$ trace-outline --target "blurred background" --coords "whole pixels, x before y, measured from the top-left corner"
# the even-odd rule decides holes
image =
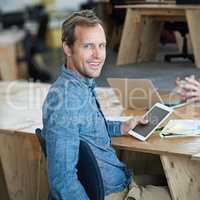
[[[63,62],[63,55],[61,47],[61,26],[64,19],[74,11],[85,9],[93,9],[96,13],[103,21],[107,36],[107,59],[101,77],[97,79],[98,86],[108,86],[107,77],[138,78],[148,78],[152,80],[157,87],[163,90],[168,90],[174,88],[174,81],[177,76],[183,77],[187,75],[195,74],[199,75],[199,69],[197,69],[191,59],[179,58],[171,63],[167,61],[165,55],[169,53],[181,52],[183,40],[181,34],[177,31],[174,32],[173,27],[169,24],[165,24],[162,29],[161,34],[158,53],[155,60],[151,62],[122,65],[116,66],[116,60],[122,32],[125,17],[126,13],[126,9],[116,9],[115,5],[140,3],[140,1],[128,0],[71,0],[19,0],[0,0],[0,80],[19,80],[38,81],[52,83],[58,76],[60,71],[60,67]],[[192,53],[192,49],[188,35],[187,48],[188,53]],[[181,23],[180,28],[184,27]]]

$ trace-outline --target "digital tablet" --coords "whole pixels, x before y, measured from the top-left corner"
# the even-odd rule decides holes
[[[162,104],[158,103],[156,103],[144,116],[144,118],[148,120],[148,123],[144,125],[140,124],[136,125],[136,127],[129,131],[129,134],[135,137],[140,140],[145,141],[159,126],[173,111],[173,109]]]

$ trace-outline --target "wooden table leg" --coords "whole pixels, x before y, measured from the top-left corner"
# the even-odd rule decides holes
[[[140,13],[131,9],[127,9],[126,19],[125,20],[123,29],[122,36],[119,49],[117,61],[117,65],[132,63],[135,63],[137,60],[139,49],[140,44],[140,40],[141,18]]]
[[[117,61],[117,65],[134,63],[151,61],[155,59],[158,46],[160,37],[161,24],[163,24],[161,22],[152,17],[142,17],[139,11],[128,9],[125,21],[121,40],[120,45]]]
[[[198,10],[186,10],[186,15],[187,21],[189,28],[189,32],[191,37],[191,41],[193,48],[194,57],[196,66],[199,68],[200,68],[200,37],[200,28],[199,24],[200,14],[199,8]]]
[[[140,46],[138,55],[137,60],[138,63],[142,62],[146,62],[155,60],[158,47],[160,39],[160,36],[162,24],[161,21],[156,20],[154,17],[143,17],[142,20],[141,32],[140,37]]]
[[[200,194],[200,162],[192,160],[188,157],[184,157],[172,155],[161,155],[161,159],[164,170],[168,183],[168,184],[171,194],[173,200],[190,200],[188,199],[195,200],[199,200]]]
[[[16,80],[18,77],[18,69],[16,61],[17,57],[16,52],[16,48],[14,44],[9,44],[0,47],[0,75],[2,80]]]

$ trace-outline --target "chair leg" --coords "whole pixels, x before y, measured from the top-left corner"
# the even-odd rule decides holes
[[[194,63],[195,62],[194,59],[194,55],[190,54],[189,53],[188,58]]]
[[[164,60],[167,62],[171,62],[171,59],[176,58],[185,58],[183,59],[187,58],[193,62],[194,64],[194,56],[192,54],[188,54],[187,39],[186,35],[184,35],[183,38],[183,43],[182,52],[178,54],[165,55]]]
[[[186,36],[187,35],[183,36],[183,41],[182,54],[184,58],[186,58],[188,53],[187,46],[187,40]]]

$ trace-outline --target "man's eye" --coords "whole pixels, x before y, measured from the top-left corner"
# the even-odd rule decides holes
[[[106,46],[106,45],[102,43],[102,44],[99,45],[100,48],[105,48]]]
[[[91,48],[91,44],[86,44],[85,43],[84,48],[88,49],[86,48]]]

